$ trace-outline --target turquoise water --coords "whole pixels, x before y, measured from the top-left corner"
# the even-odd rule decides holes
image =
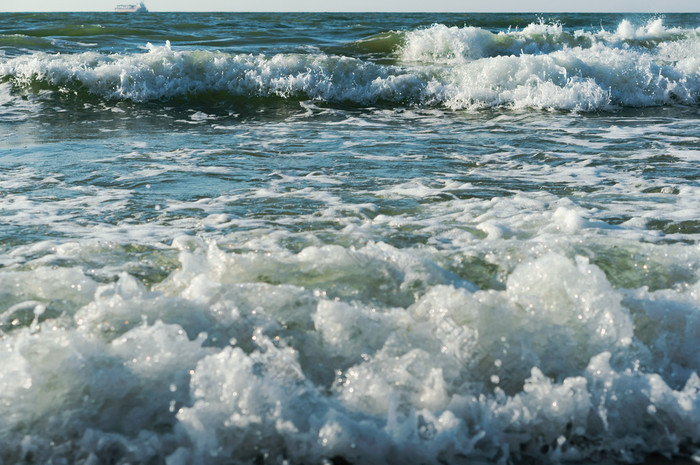
[[[228,463],[636,463],[658,455],[700,460],[700,283],[700,165],[700,15],[480,14],[0,14],[0,440],[2,463]]]

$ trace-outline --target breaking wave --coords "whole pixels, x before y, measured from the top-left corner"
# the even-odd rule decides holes
[[[357,57],[311,53],[258,55],[172,49],[169,42],[162,46],[148,45],[144,52],[133,54],[103,54],[95,52],[67,55],[39,53],[4,59],[0,63],[0,76],[16,86],[38,84],[63,89],[84,90],[105,99],[126,99],[136,101],[164,100],[215,93],[239,97],[277,97],[287,99],[308,99],[369,105],[384,101],[392,104],[441,106],[453,109],[504,107],[594,111],[630,106],[639,107],[673,104],[697,105],[700,99],[700,33],[696,30],[666,29],[660,19],[638,28],[623,20],[614,32],[565,32],[560,24],[535,23],[521,30],[496,34],[480,28],[437,25],[396,35],[389,33],[368,39],[358,46],[369,50],[394,49],[395,64],[383,64]]]

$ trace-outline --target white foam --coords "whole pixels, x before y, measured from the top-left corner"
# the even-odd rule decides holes
[[[405,42],[401,50],[401,56],[403,60],[408,61],[420,62],[428,59],[434,62],[453,62],[468,59],[477,59],[489,55],[494,47],[496,38],[494,33],[475,27],[458,28],[437,24],[427,29],[420,29],[406,33]]]
[[[667,29],[663,24],[663,18],[650,19],[647,24],[636,27],[627,19],[623,19],[619,24],[613,36],[615,39],[624,40],[660,40],[676,34],[681,34],[685,32],[678,28]],[[608,38],[610,37],[601,32],[604,37]]]

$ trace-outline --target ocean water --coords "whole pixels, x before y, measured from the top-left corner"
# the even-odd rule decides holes
[[[700,460],[700,15],[506,14],[0,14],[0,464],[621,464],[663,458]]]

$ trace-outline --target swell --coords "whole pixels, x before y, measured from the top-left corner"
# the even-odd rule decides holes
[[[0,49],[13,48],[27,48],[43,50],[49,50],[53,45],[50,40],[39,37],[35,37],[22,34],[0,34]]]
[[[384,32],[353,42],[347,47],[349,51],[363,53],[390,55],[393,54],[405,44],[405,33],[396,31],[390,31],[388,32]]]
[[[110,26],[106,26],[95,24],[80,24],[78,25],[68,25],[60,27],[40,28],[27,31],[26,34],[35,37],[73,37],[77,38],[90,37],[97,37],[106,35],[115,36],[123,36],[148,37],[152,35],[151,31],[137,28]]]

